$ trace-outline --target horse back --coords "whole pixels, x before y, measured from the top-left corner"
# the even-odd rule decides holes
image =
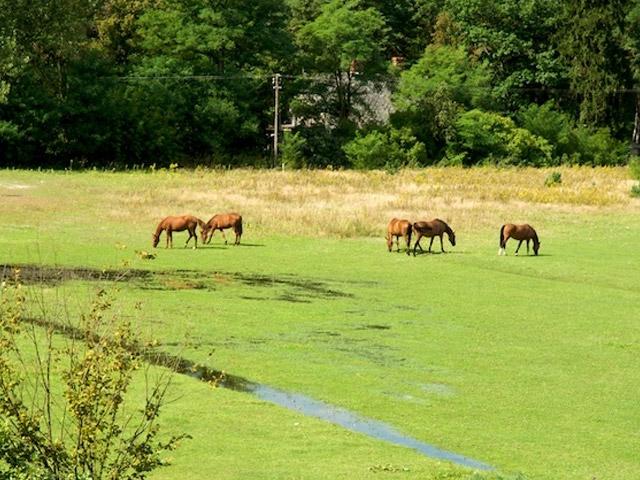
[[[226,214],[216,214],[206,223],[211,227],[223,229],[240,226],[242,225],[242,216],[236,213],[230,213]]]
[[[534,229],[528,224],[521,224],[517,225],[513,224],[505,224],[504,235],[507,236],[507,235],[516,240],[527,240],[531,239],[536,238],[536,233]]]
[[[407,221],[409,220],[393,218],[388,225],[388,235],[405,235],[411,231],[412,227],[411,222]]]

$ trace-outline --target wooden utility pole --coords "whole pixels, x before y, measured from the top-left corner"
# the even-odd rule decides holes
[[[274,166],[278,166],[278,139],[280,126],[279,123],[279,91],[281,88],[281,78],[280,74],[276,73],[272,80],[274,92],[274,99],[275,103],[274,114],[274,127],[273,142],[274,162]]]

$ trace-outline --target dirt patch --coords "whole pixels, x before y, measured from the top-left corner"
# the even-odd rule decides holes
[[[30,264],[1,264],[0,269],[0,280],[10,282],[17,280],[25,284],[37,284],[53,286],[70,281],[109,282],[127,282],[140,289],[147,290],[206,290],[211,291],[239,283],[259,292],[263,290],[278,290],[274,296],[272,291],[267,296],[245,295],[239,298],[255,300],[265,300],[272,299],[293,303],[309,303],[314,299],[352,298],[353,294],[344,292],[332,287],[325,281],[284,274],[279,276],[216,271],[212,272],[189,270],[157,271],[148,270],[130,269],[115,270],[34,265]]]

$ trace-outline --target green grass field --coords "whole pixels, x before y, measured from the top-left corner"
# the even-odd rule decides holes
[[[366,215],[336,207],[327,194],[325,210],[312,198],[287,191],[302,183],[320,199],[324,183],[301,173],[278,184],[272,172],[245,172],[243,181],[255,181],[257,214],[241,205],[252,193],[235,194],[229,184],[244,173],[187,172],[171,175],[0,171],[0,264],[26,264],[105,269],[141,269],[159,272],[148,279],[123,282],[74,281],[31,288],[48,301],[65,298],[71,312],[85,308],[96,288],[107,284],[122,315],[133,318],[143,338],[158,340],[160,349],[250,380],[317,399],[387,423],[411,437],[495,466],[500,475],[522,474],[528,479],[640,479],[640,387],[640,328],[638,309],[640,294],[640,204],[606,189],[599,198],[593,185],[625,182],[621,170],[592,170],[593,182],[581,179],[590,172],[563,170],[568,201],[541,186],[527,200],[515,193],[507,198],[464,177],[477,174],[451,169],[451,181],[441,171],[404,173],[405,177],[427,175],[442,189],[455,182],[460,201],[442,193],[430,208],[429,198],[402,202],[403,193],[394,191],[379,214],[365,205]],[[213,387],[177,374],[161,421],[167,432],[186,432],[193,436],[171,454],[171,465],[154,473],[153,478],[468,478],[471,472],[264,402],[249,394]],[[181,248],[186,234],[174,234],[174,250],[157,249],[155,260],[143,260],[135,251],[151,251],[151,234],[162,215],[194,213],[203,217],[230,208],[239,210],[246,220],[242,246],[224,246],[217,234],[211,245],[197,250]],[[444,245],[450,253],[413,256],[386,252],[383,227],[394,212],[414,218],[441,215],[456,230],[458,246]],[[507,221],[530,221],[538,230],[542,243],[540,256],[512,256],[516,243],[509,243],[507,257],[497,257],[499,225]],[[365,195],[373,206],[394,176],[344,186],[345,195]],[[172,179],[181,195],[176,202],[159,187]],[[327,212],[342,211],[340,227],[326,228]],[[512,170],[504,175],[536,175],[544,179],[544,173]],[[312,235],[313,217],[319,218],[321,235]],[[269,180],[269,187],[260,187],[260,175]],[[224,188],[214,186],[224,174]],[[570,184],[579,175],[582,183]]]

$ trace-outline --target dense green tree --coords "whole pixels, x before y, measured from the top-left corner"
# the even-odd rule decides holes
[[[628,0],[601,1],[585,0],[569,0],[563,3],[561,28],[555,37],[558,47],[568,67],[566,71],[572,90],[577,96],[580,102],[579,115],[582,123],[592,126],[602,126],[616,121],[613,109],[620,106],[615,95],[618,90],[627,86],[630,78],[627,58],[623,50],[625,14],[628,4]]]
[[[633,77],[636,91],[640,85],[640,1],[636,0],[630,2],[629,12],[626,18],[624,41],[624,45],[630,57],[630,67]],[[640,154],[640,93],[634,92],[635,108],[632,138],[632,147],[635,155]]]
[[[434,159],[439,157],[440,152],[452,138],[458,115],[465,110],[477,107],[490,108],[494,104],[491,93],[490,82],[491,75],[487,65],[468,55],[463,47],[437,46],[429,46],[419,61],[408,70],[402,73],[397,90],[392,98],[396,112],[393,117],[394,124],[409,127],[415,136],[428,146],[429,157]]]
[[[467,47],[473,55],[487,62],[493,73],[493,83],[506,108],[511,111],[516,111],[523,101],[542,101],[548,98],[548,89],[563,86],[565,76],[563,63],[550,38],[557,28],[559,15],[559,2],[555,0],[504,0],[497,2],[490,0],[446,0],[444,8],[456,26],[457,39]]]
[[[387,62],[383,55],[387,29],[382,15],[373,8],[363,8],[358,0],[332,0],[321,6],[321,12],[316,18],[299,28],[296,34],[296,42],[300,50],[301,64],[306,71],[317,75],[316,89],[312,92],[319,100],[317,114],[325,113],[336,119],[338,123],[351,120],[359,113],[355,107],[368,82],[375,80],[378,75],[386,70]]]

